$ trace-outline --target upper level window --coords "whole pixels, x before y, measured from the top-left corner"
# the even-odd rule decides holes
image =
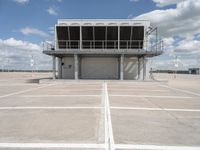
[[[58,48],[63,49],[79,49],[82,44],[82,49],[118,49],[118,44],[120,49],[139,49],[143,48],[144,32],[144,27],[142,26],[120,26],[122,27],[114,26],[81,26],[83,27],[77,26],[57,26],[56,31],[57,29],[57,38]],[[80,38],[80,31],[82,36]]]
[[[72,26],[68,27],[70,26],[65,27],[67,26],[58,26],[57,29],[57,39],[58,47],[61,49],[76,49],[80,47],[79,44],[80,46],[80,27]]]

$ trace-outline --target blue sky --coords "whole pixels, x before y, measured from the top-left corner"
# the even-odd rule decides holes
[[[159,69],[165,67],[166,69],[173,68],[173,61],[176,55],[179,59],[181,68],[185,69],[189,67],[200,67],[199,64],[200,55],[198,47],[200,44],[200,21],[195,21],[200,19],[200,0],[0,0],[0,16],[1,20],[0,29],[0,60],[3,68],[17,69],[30,68],[29,63],[30,57],[34,57],[36,69],[47,69],[51,68],[51,59],[47,56],[43,55],[41,49],[41,42],[46,39],[51,40],[53,39],[53,27],[57,20],[61,18],[113,18],[117,18],[130,19],[134,18],[139,19],[146,19],[151,21],[153,25],[158,26],[160,35],[162,36],[166,44],[165,44],[166,53],[162,56],[154,59],[154,67]]]
[[[50,27],[54,25],[59,18],[125,18],[137,16],[146,12],[154,10],[156,8],[155,4],[150,0],[142,0],[139,2],[132,2],[128,0],[64,0],[60,1],[56,0],[31,0],[28,2],[19,2],[11,0],[0,0],[0,17],[2,21],[3,19],[3,24],[1,24],[1,38],[5,39],[7,38],[14,37],[21,40],[25,39],[34,42],[38,43],[41,41],[41,37],[31,36],[27,36],[18,31],[26,27],[35,28],[42,31],[48,33]],[[49,14],[47,10],[50,8],[51,8],[58,14]]]

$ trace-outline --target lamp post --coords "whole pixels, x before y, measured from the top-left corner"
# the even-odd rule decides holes
[[[34,63],[33,55],[32,54],[30,61],[31,73],[32,71],[31,75],[33,78],[33,75]]]
[[[175,71],[175,75],[174,77],[176,80],[178,68],[178,57],[176,56],[174,61]]]

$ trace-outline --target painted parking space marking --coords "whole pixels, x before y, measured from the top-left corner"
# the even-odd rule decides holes
[[[144,107],[110,107],[111,109],[126,110],[142,110],[157,111],[173,111],[188,112],[200,112],[200,109],[177,109],[163,108],[150,108],[146,107],[148,108]]]
[[[125,149],[129,150],[127,149],[135,150],[133,149],[138,150],[199,150],[200,148],[200,147],[186,146],[166,146],[150,145],[139,145],[123,144],[116,144],[115,147],[119,149]]]
[[[105,147],[105,145],[103,144],[93,144],[87,143],[89,144],[82,143],[84,144],[72,143],[0,143],[0,148],[27,148],[38,149],[39,147],[39,149],[43,148],[41,149],[54,148],[75,148],[84,149],[88,148],[99,149],[104,149]]]
[[[118,89],[114,88],[110,88],[112,89],[109,89],[109,91],[139,91],[152,92],[170,92],[170,90],[158,90],[146,89],[142,89],[136,88],[138,89],[134,88],[136,89],[133,88],[129,89],[122,89],[116,88]]]
[[[107,124],[106,131],[107,129],[106,134],[107,135],[108,135],[107,139],[106,140],[108,144],[106,148],[106,149],[111,150],[115,150],[115,146],[113,145],[115,145],[114,140],[113,131],[112,122],[110,110],[110,106],[108,94],[107,84],[105,80],[104,82],[104,91],[105,107],[105,114],[106,114],[105,118],[105,122],[107,122],[106,126]]]
[[[87,143],[89,144],[82,143],[84,144],[74,143],[0,143],[0,148],[26,148],[39,149],[56,148],[60,148],[58,149],[67,148],[74,148],[85,149],[89,148],[96,149],[105,149],[105,144],[93,144]],[[142,145],[124,144],[115,144],[114,147],[118,149],[130,149],[135,150],[133,149],[140,150],[199,150],[200,148],[200,147],[196,146],[167,146],[161,145],[163,146],[155,145]]]
[[[111,94],[108,96],[119,97],[138,97],[153,98],[163,98],[178,99],[189,99],[194,97],[184,96],[167,96],[153,95],[123,95],[115,94]]]
[[[104,102],[105,104],[100,107],[85,106],[65,107],[29,107],[30,106],[24,107],[0,107],[0,110],[19,110],[44,109],[49,110],[54,109],[52,110],[71,109],[85,109],[100,109],[104,111],[103,116],[105,119],[105,143],[101,144],[93,143],[41,143],[0,143],[0,149],[3,148],[8,148],[41,149],[54,149],[52,148],[67,149],[103,149],[111,150],[120,149],[129,149],[158,150],[195,150],[200,149],[200,147],[188,146],[168,146],[162,145],[164,146],[154,145],[148,145],[120,144],[115,144],[114,139],[112,121],[111,116],[112,118],[111,113],[110,111],[115,110],[141,110],[146,111],[144,110],[151,111],[169,111],[192,112],[200,112],[200,109],[183,109],[159,108],[137,107],[116,107],[110,106],[109,97],[110,96],[114,96],[112,97],[118,96],[122,98],[127,96],[128,97],[147,97],[158,98],[181,99],[190,99],[195,97],[189,96],[171,96],[163,95],[165,96],[153,95],[132,95],[112,94],[108,94],[109,91],[119,91],[116,89],[108,89],[106,81],[105,81],[102,86],[103,94],[99,95],[89,95],[91,94],[83,95],[75,95],[76,93],[73,95],[62,94],[60,95],[55,94],[55,96],[52,92],[53,95],[49,94],[40,95],[20,95],[24,93],[23,92],[14,94],[20,97],[35,98],[33,97],[43,98],[48,97],[46,98],[52,97],[56,99],[56,97],[73,97],[77,98],[84,97],[103,97]],[[147,91],[144,89],[130,89],[127,91]],[[151,91],[159,92],[172,91],[170,90],[153,90],[153,89]],[[28,91],[24,90],[25,94],[29,94]],[[126,89],[122,89],[121,91],[126,91]],[[91,89],[86,89],[89,90],[93,90]],[[38,88],[42,88],[44,87],[40,87]],[[32,91],[31,88],[30,91]],[[79,92],[79,90],[76,91]],[[78,88],[78,83],[77,86]],[[67,88],[66,91],[68,90]],[[179,93],[181,92],[180,90]],[[10,141],[5,141],[8,142]]]
[[[49,110],[54,109],[58,110],[61,109],[101,109],[104,107],[0,107],[0,110],[33,110],[31,109],[35,110],[33,109],[39,109],[40,110],[45,109]]]
[[[19,106],[15,107],[0,107],[0,110],[32,110],[36,109],[43,110],[41,109],[47,110],[56,109],[54,110],[65,109],[102,109],[105,107],[92,107],[88,106],[90,107],[85,106],[81,107],[83,106],[76,107],[78,106],[72,107],[31,107],[27,106],[23,107],[18,107]],[[114,107],[110,106],[110,109],[123,110],[139,110],[156,111],[172,111],[189,112],[200,112],[200,109],[178,109],[162,108],[156,108],[140,107]]]
[[[33,84],[21,83],[9,83],[5,84],[1,83],[0,86],[1,87],[6,87],[10,86],[8,87],[13,86],[33,86],[37,84],[38,83]]]
[[[50,97],[101,97],[101,95],[65,95],[61,94],[63,95],[59,94],[61,95],[54,94],[50,95],[52,94],[47,94],[45,95],[21,95],[20,97],[35,98]]]

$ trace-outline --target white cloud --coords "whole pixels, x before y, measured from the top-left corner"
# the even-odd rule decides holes
[[[200,57],[200,41],[196,40],[186,40],[188,39],[181,41],[177,47],[175,48],[175,52],[181,52],[191,54],[199,54]]]
[[[150,20],[153,25],[158,27],[159,34],[164,37],[165,51],[163,55],[156,61],[158,69],[173,69],[173,65],[172,60],[177,56],[181,58],[182,66],[178,69],[187,69],[187,67],[200,67],[200,64],[198,60],[200,60],[200,39],[197,39],[200,32],[200,0],[168,0],[170,1],[164,0],[153,0],[159,7],[174,4],[176,4],[176,8],[166,9],[160,9],[149,12],[141,15],[133,19],[139,19]],[[178,36],[178,41],[177,39]]]
[[[34,28],[27,27],[23,28],[19,31],[25,35],[35,35],[43,37],[47,37],[50,36],[46,33],[40,30],[35,28]]]
[[[166,46],[168,46],[172,45],[175,41],[175,39],[171,37],[167,38],[164,38],[163,40]]]
[[[128,0],[131,2],[138,2],[140,0]]]
[[[157,58],[152,58],[155,59],[154,68],[159,69],[178,69],[174,67],[174,62],[176,57],[178,57],[179,67],[179,69],[183,69],[187,70],[190,67],[200,67],[200,41],[192,39],[184,39],[178,42],[174,39],[176,38],[166,38],[164,39],[165,43],[165,50],[164,54]]]
[[[0,39],[0,46],[18,48],[16,49],[30,50],[34,50],[41,51],[41,47],[39,45],[31,43],[31,42],[24,41],[20,40],[16,40],[15,38],[11,38],[4,40]]]
[[[29,0],[13,0],[16,2],[20,4],[25,4],[29,2]]]
[[[46,10],[50,15],[58,15],[58,8],[56,7],[52,6],[50,7]]]
[[[152,23],[153,24],[159,27],[159,31],[161,35],[170,37],[171,36],[192,36],[195,34],[200,33],[200,27],[199,29],[200,23],[200,1],[194,0],[185,0],[187,1],[182,1],[178,3],[176,8],[175,9],[157,10],[152,11],[141,15],[135,18],[136,19],[141,19],[150,20]]]
[[[155,2],[157,7],[162,7],[170,5],[177,4],[178,2],[185,1],[183,0],[153,0],[154,4]]]
[[[43,54],[42,52],[42,48],[40,45],[36,44],[26,41],[18,40],[14,38],[9,38],[7,39],[0,39],[0,61],[1,63],[0,68],[15,69],[32,69],[30,66],[30,58],[33,57],[35,61],[34,60],[35,67],[34,65],[34,69],[50,69],[51,67],[51,58],[48,56]]]

